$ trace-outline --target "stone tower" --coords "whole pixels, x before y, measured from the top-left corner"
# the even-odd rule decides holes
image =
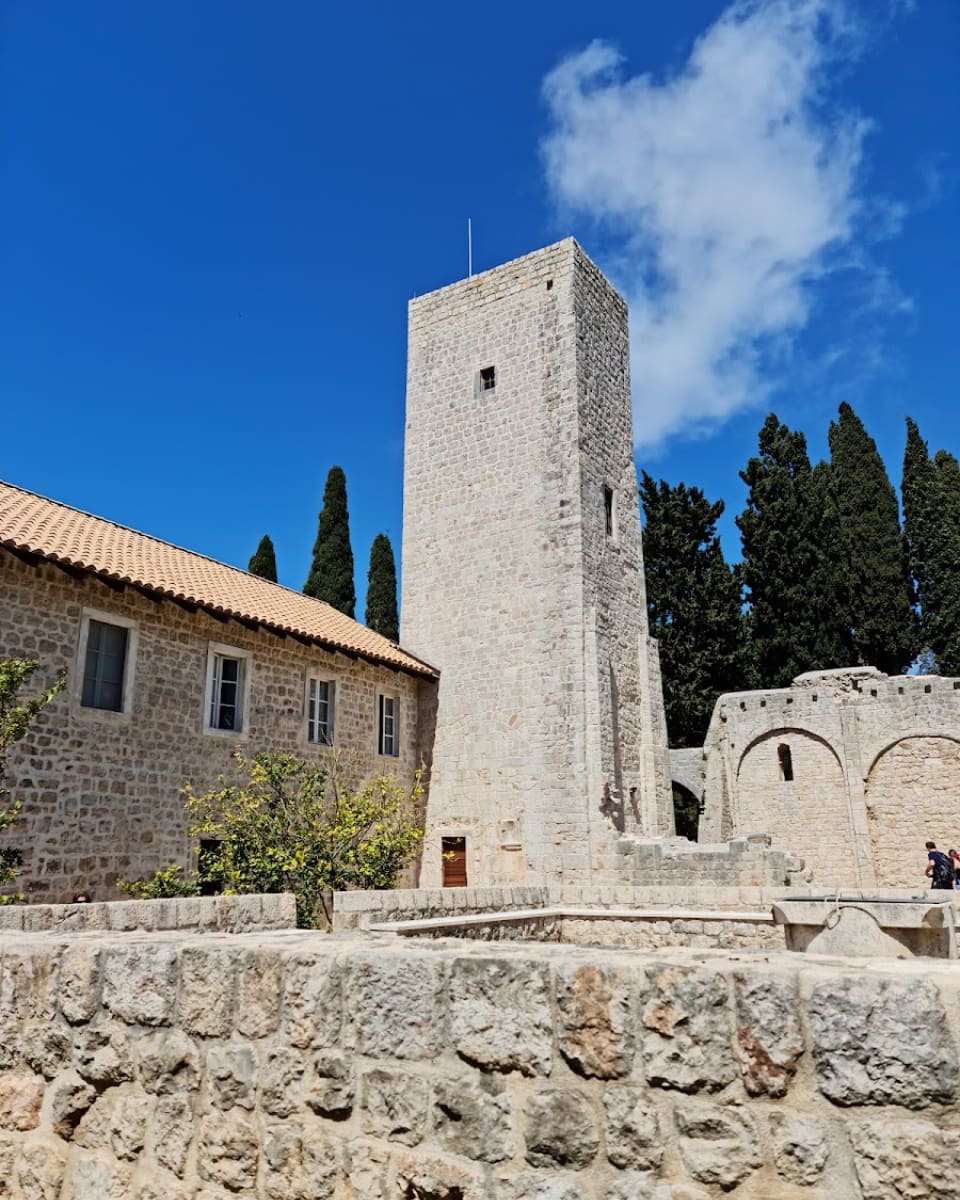
[[[632,432],[626,304],[572,238],[410,302],[409,314],[402,589],[402,644],[442,669],[421,886],[437,886],[465,861],[468,884],[615,881],[621,872],[620,834],[651,837],[674,831],[657,645],[648,637]]]

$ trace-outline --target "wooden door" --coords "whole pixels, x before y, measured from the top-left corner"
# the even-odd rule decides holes
[[[443,887],[467,887],[466,837],[444,837],[442,841]]]

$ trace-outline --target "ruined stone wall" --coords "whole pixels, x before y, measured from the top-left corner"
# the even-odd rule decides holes
[[[537,946],[391,942],[278,932],[234,937],[134,934],[109,938],[6,935],[0,942],[0,1191],[11,1200],[404,1200],[801,1200],[883,1200],[951,1194],[960,1148],[957,1056],[960,984],[955,967],[873,961],[862,971],[831,959],[686,951],[640,952]]]
[[[887,677],[870,667],[803,674],[789,688],[724,695],[718,700],[704,748],[707,759],[704,814],[700,824],[701,841],[767,832],[777,845],[802,856],[815,881],[826,886],[880,887],[921,885],[926,862],[923,842],[929,838],[948,848],[960,841],[960,680],[937,677]],[[794,779],[785,778],[782,755],[787,750]]]
[[[617,877],[616,827],[653,833],[670,815],[660,688],[654,649],[647,645],[627,366],[627,322],[625,304],[571,239],[410,302],[405,461],[402,619],[404,644],[442,669],[422,881],[432,887],[442,879],[441,838],[467,837],[467,882],[480,885]],[[611,489],[614,528],[607,534],[604,486]],[[495,370],[495,386],[484,391],[482,371]]]
[[[353,778],[395,771],[408,782],[420,761],[420,710],[430,707],[417,694],[435,686],[387,668],[301,644],[146,598],[132,589],[117,592],[91,578],[76,581],[50,565],[28,566],[0,549],[0,655],[40,659],[37,682],[50,682],[60,668],[68,672],[68,688],[39,716],[9,756],[8,785],[24,809],[10,840],[25,851],[25,888],[32,899],[68,900],[82,890],[99,899],[111,896],[115,879],[143,876],[173,862],[190,865],[190,850],[181,789],[187,780],[199,791],[215,784],[218,773],[231,770],[231,753],[239,743],[247,754],[272,748],[292,752],[312,762],[330,761],[332,751],[306,741],[305,682],[308,669],[336,678],[335,750],[342,752],[343,769]],[[119,713],[80,706],[80,631],[84,607],[133,620],[138,631],[130,712]],[[208,646],[213,642],[252,652],[248,716],[243,734],[203,731]],[[377,691],[400,697],[401,755],[397,758],[379,756],[377,741]]]

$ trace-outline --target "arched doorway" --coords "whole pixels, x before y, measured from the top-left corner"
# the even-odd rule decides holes
[[[915,736],[899,740],[880,754],[869,771],[865,795],[872,850],[878,885],[884,887],[917,887],[923,885],[926,862],[925,840],[934,840],[941,849],[960,848],[960,741],[942,736]]]
[[[677,835],[697,842],[700,811],[700,806],[698,798],[690,789],[674,780],[672,784],[673,803],[675,820],[675,830]]]

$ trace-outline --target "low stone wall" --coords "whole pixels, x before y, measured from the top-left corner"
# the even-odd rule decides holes
[[[622,838],[617,846],[630,864],[630,879],[637,886],[787,886],[800,880],[804,865],[801,859],[781,849],[772,849],[770,836],[760,834],[713,844],[691,842],[683,838],[640,841]]]
[[[546,886],[522,887],[482,887],[426,889],[362,890],[334,893],[333,928],[338,931],[367,928],[370,924],[388,921],[426,919],[460,915],[544,907],[554,893]]]
[[[62,904],[0,905],[0,932],[69,932],[92,931],[110,932],[151,931],[247,932],[292,928],[297,924],[295,898],[288,894],[220,896]]]
[[[700,951],[636,952],[547,945],[499,946],[276,931],[256,934],[3,935],[0,942],[0,1193],[8,1200],[706,1200],[726,1195],[742,1200],[888,1200],[953,1195],[960,1144],[958,1057],[960,971],[934,962],[872,962],[860,971],[837,959]]]

